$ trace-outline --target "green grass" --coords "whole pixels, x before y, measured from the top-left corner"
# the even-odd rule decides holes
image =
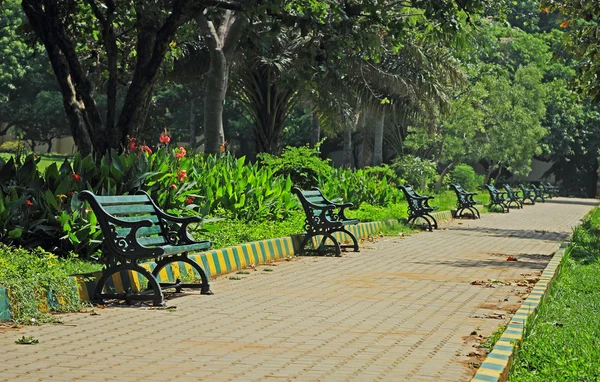
[[[560,274],[553,283],[547,299],[542,305],[534,320],[527,325],[525,338],[517,353],[511,367],[509,381],[600,381],[600,229],[600,209],[596,209],[586,217],[583,224],[574,230],[573,243],[563,260]]]
[[[57,154],[38,154],[40,161],[37,167],[40,172],[42,172],[49,166],[53,163],[56,163],[59,168],[64,161],[65,160],[71,157]],[[0,153],[0,157],[6,161],[7,161],[14,155],[12,154],[4,153]]]

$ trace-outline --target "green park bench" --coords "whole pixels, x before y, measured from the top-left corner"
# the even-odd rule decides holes
[[[552,197],[558,196],[559,192],[559,187],[553,185],[549,183],[546,183],[540,182],[540,185],[545,193],[547,198],[552,199]]]
[[[526,200],[529,200],[532,205],[535,205],[536,202],[539,198],[536,194],[534,190],[532,188],[528,188],[523,184],[519,184],[519,186],[522,192],[522,200],[523,204]]]
[[[433,228],[438,229],[438,224],[435,218],[430,213],[438,209],[440,207],[428,205],[430,200],[435,198],[432,196],[428,196],[420,195],[409,185],[405,186],[400,186],[408,203],[408,215],[407,225],[415,222],[417,218],[421,218],[427,223],[429,232],[433,230]]]
[[[202,251],[211,247],[211,241],[197,241],[190,237],[187,231],[188,224],[198,223],[203,219],[199,216],[185,217],[177,217],[164,213],[144,191],[135,195],[113,196],[98,196],[89,191],[84,191],[79,194],[79,199],[89,203],[97,219],[103,234],[102,251],[102,260],[105,265],[100,278],[97,282],[92,299],[96,302],[101,302],[105,299],[138,300],[152,300],[155,306],[164,305],[163,288],[174,288],[178,293],[183,288],[199,288],[202,294],[211,294],[208,278],[201,266],[187,257],[187,253]],[[142,293],[133,293],[129,291],[118,293],[104,290],[105,284],[113,274],[123,271],[136,271],[148,280],[148,290]],[[178,279],[173,283],[159,283],[157,277],[164,266],[174,262],[182,262],[188,264],[197,271],[201,279],[201,284],[184,284]],[[139,264],[141,260],[153,259],[157,263],[151,273]]]
[[[504,184],[504,188],[506,192],[507,207],[511,208],[515,207],[515,208],[519,209],[523,208],[523,205],[517,190],[513,190],[508,184]]]
[[[478,194],[474,192],[468,192],[459,184],[450,184],[450,188],[451,188],[455,191],[457,198],[457,207],[456,216],[462,218],[465,211],[469,211],[473,218],[480,218],[480,213],[476,206],[477,204],[481,204],[481,202],[474,200],[474,196]]]
[[[345,210],[353,206],[353,203],[345,203],[341,204],[332,202],[325,197],[319,189],[315,188],[312,190],[302,190],[295,187],[291,190],[298,197],[306,215],[305,224],[305,228],[307,232],[300,246],[299,255],[311,254],[322,255],[333,252],[337,256],[341,256],[341,249],[351,248],[357,253],[359,250],[358,242],[354,234],[344,228],[349,225],[355,225],[361,221],[358,219],[351,219],[345,216]],[[353,243],[351,244],[342,244],[335,238],[334,234],[339,232],[349,236]],[[313,248],[306,248],[311,245]]]
[[[490,202],[487,209],[491,211],[493,206],[498,206],[502,208],[502,212],[509,212],[508,201],[505,197],[506,193],[498,190],[492,184],[487,184],[483,186],[488,190],[490,197]]]
[[[545,189],[536,187],[534,184],[531,184],[531,188],[532,188],[536,197],[537,198],[538,198],[543,202],[545,202],[545,199],[544,190]]]

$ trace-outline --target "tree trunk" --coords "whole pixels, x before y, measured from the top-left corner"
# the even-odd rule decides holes
[[[321,133],[320,123],[317,116],[315,112],[312,112],[312,124],[310,142],[310,147],[315,147],[316,145],[320,140],[320,131]]]
[[[491,161],[487,171],[485,179],[484,184],[489,184],[489,183],[491,176],[492,173],[495,167]]]
[[[197,19],[209,48],[210,62],[205,91],[204,118],[205,152],[214,154],[220,152],[225,143],[225,137],[223,125],[223,107],[227,91],[232,57],[247,23],[245,16],[239,15],[230,10],[220,11],[220,16],[216,22],[207,19],[206,15],[200,15]]]
[[[218,153],[225,142],[223,124],[223,102],[227,91],[228,73],[227,63],[224,54],[220,51],[215,51],[211,50],[210,57],[210,68],[207,75],[206,90],[204,104],[204,124],[205,146],[204,151],[213,154]]]
[[[357,130],[360,122],[361,116],[360,108],[355,110],[355,117],[353,121],[345,124],[344,136],[343,153],[343,167],[348,168],[352,168],[353,153],[352,142],[352,132]]]
[[[373,166],[378,166],[382,164],[383,160],[383,139],[384,135],[385,115],[385,110],[379,111],[375,125],[374,142],[373,163],[372,161]]]
[[[192,149],[196,148],[196,135],[195,114],[195,102],[193,98],[190,102],[189,128],[190,134],[190,140],[189,147]]]
[[[136,25],[137,31],[136,64],[120,116],[115,124],[116,114],[118,49],[112,20],[115,13],[115,5],[113,0],[106,0],[101,10],[94,0],[86,0],[102,29],[105,52],[108,77],[107,85],[107,110],[106,121],[102,121],[95,99],[94,89],[85,63],[81,61],[77,51],[78,46],[69,35],[70,26],[64,24],[65,2],[54,1],[22,0],[22,6],[31,27],[46,49],[63,97],[63,103],[74,140],[80,152],[85,156],[93,151],[100,155],[111,148],[116,149],[126,144],[126,136],[131,135],[144,123],[151,100],[153,88],[166,53],[179,27],[205,10],[203,3],[187,0],[175,1],[171,10],[151,6],[137,7],[136,11],[137,21]]]
[[[451,162],[449,165],[444,168],[439,177],[436,183],[435,188],[435,192],[438,193],[440,192],[443,182],[444,177],[445,177],[455,164],[454,162]]]
[[[52,139],[48,139],[47,144],[47,152],[49,155],[52,151],[53,144]]]

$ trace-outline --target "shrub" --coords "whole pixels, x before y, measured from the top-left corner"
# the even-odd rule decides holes
[[[398,186],[404,183],[404,180],[400,179],[397,175],[395,171],[387,165],[383,164],[384,165],[369,167],[365,167],[364,170],[365,174],[370,177],[375,178],[382,180],[386,178],[389,183],[395,186]]]
[[[458,164],[452,171],[450,175],[450,183],[457,183],[463,186],[464,189],[471,191],[475,190],[483,184],[484,180],[484,175],[478,175],[475,171],[470,165],[464,164]]]
[[[365,170],[353,170],[338,168],[332,170],[329,176],[319,178],[319,186],[327,198],[339,198],[354,204],[354,208],[358,208],[363,203],[367,203],[378,206],[385,206],[403,199],[401,193],[395,184],[388,182],[388,178],[384,175],[380,180],[377,175],[371,175]]]
[[[282,156],[274,156],[270,154],[264,153],[259,154],[260,163],[265,167],[273,171],[274,175],[285,177],[289,176],[293,184],[298,187],[304,189],[309,189],[317,186],[319,177],[328,176],[332,169],[329,163],[329,159],[325,160],[321,159],[319,155],[318,147],[312,148],[307,146],[293,147],[288,146],[283,151]]]
[[[0,152],[13,154],[26,153],[30,151],[28,146],[24,143],[20,141],[6,141],[0,145]]]
[[[408,185],[411,185],[416,188],[427,189],[434,184],[437,180],[438,175],[435,164],[433,161],[410,155],[405,155],[394,160],[391,167],[396,173],[398,177],[404,179]]]

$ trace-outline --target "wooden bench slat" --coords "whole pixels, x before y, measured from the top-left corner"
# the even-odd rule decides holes
[[[137,238],[137,242],[142,245],[147,246],[161,245],[168,244],[163,236],[150,236],[148,237],[139,237]]]
[[[169,245],[162,246],[161,248],[165,250],[165,254],[169,254],[185,252],[194,251],[202,251],[211,247],[211,241],[205,241],[203,242],[185,245],[179,245],[175,246]]]
[[[144,195],[126,195],[122,196],[96,196],[96,200],[103,205],[114,204],[137,203],[143,203],[150,202],[149,198]]]
[[[136,237],[140,237],[153,235],[155,234],[159,234],[163,231],[159,225],[155,225],[151,227],[143,227],[137,230],[136,235]],[[117,228],[116,231],[119,236],[125,236],[130,232],[130,228]]]
[[[305,200],[311,203],[316,204],[329,204],[327,203],[326,203],[324,198],[323,197],[319,197],[315,196],[316,197],[309,197],[305,198]]]
[[[118,219],[129,222],[138,222],[144,220],[149,220],[153,223],[158,223],[159,219],[156,215],[147,215],[145,216],[119,216]]]
[[[306,191],[301,191],[302,195],[306,197],[317,196],[323,197],[321,191],[317,190],[310,190]]]
[[[113,215],[121,214],[146,213],[156,213],[154,206],[150,205],[114,205],[110,206],[105,206],[104,209],[109,213]]]

